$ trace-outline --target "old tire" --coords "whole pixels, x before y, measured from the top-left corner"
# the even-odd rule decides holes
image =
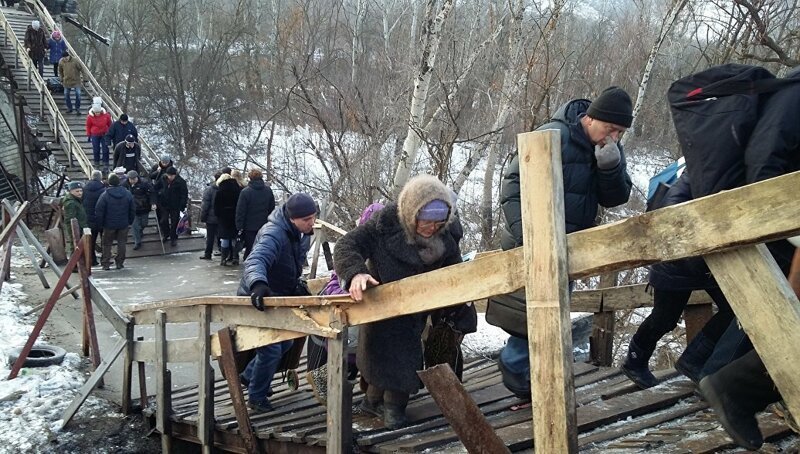
[[[47,345],[35,345],[31,350],[22,367],[43,367],[60,364],[63,360],[66,353],[64,349],[57,346]],[[22,351],[22,347],[13,349],[9,357],[10,364],[14,365]]]

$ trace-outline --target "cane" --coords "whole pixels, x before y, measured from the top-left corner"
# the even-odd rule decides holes
[[[159,239],[161,243],[162,249],[162,255],[166,255],[165,247],[163,241],[163,236],[160,227],[160,218],[156,210],[156,220],[157,220],[156,224],[158,232]]]

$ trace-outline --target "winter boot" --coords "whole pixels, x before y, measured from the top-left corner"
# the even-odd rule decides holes
[[[384,415],[383,400],[383,391],[373,386],[368,386],[364,398],[359,407],[360,412],[364,414],[380,417]]]
[[[230,248],[222,248],[221,250],[220,263],[221,266],[227,266],[229,265],[228,261],[230,256],[231,250]]]
[[[641,348],[633,341],[630,341],[629,348],[626,360],[622,366],[622,372],[641,389],[645,389],[653,387],[657,385],[658,381],[649,369],[648,364],[653,351],[651,350],[648,351]]]
[[[692,380],[695,384],[699,383],[704,365],[713,352],[716,342],[705,336],[701,330],[688,345],[686,349],[676,362],[674,367],[681,373]]]
[[[409,397],[407,393],[392,391],[388,391],[384,393],[384,411],[383,415],[385,428],[391,430],[399,429],[408,425],[408,420],[405,412]]]
[[[763,443],[763,437],[759,429],[755,415],[768,405],[779,400],[780,396],[755,350],[732,362],[715,373],[705,377],[700,381],[699,388],[704,397],[711,406],[725,429],[735,442],[746,449],[757,450]]]
[[[502,381],[506,388],[511,391],[517,398],[530,401],[531,399],[531,393],[529,379],[528,377],[523,377],[508,370],[503,363],[502,359],[498,359],[497,363],[502,377]]]

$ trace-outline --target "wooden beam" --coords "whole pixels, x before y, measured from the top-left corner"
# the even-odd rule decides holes
[[[125,348],[128,343],[126,339],[119,339],[112,349],[109,357],[103,359],[101,363],[82,387],[79,394],[65,411],[59,423],[60,428],[63,429],[70,421],[91,392],[102,379],[103,376]]]
[[[449,365],[444,364],[428,368],[417,373],[444,416],[462,443],[469,453],[490,453],[495,454],[510,453],[504,442],[495,432],[492,426],[488,422],[478,406],[463,386]]]
[[[156,386],[157,390],[156,399],[156,428],[161,435],[162,452],[168,453],[171,452],[172,441],[169,433],[170,427],[170,422],[169,417],[171,412],[170,399],[171,387],[169,375],[166,345],[166,327],[167,323],[166,314],[162,311],[156,311],[157,322],[155,328],[156,350]]]
[[[683,316],[685,324],[686,336],[687,345],[697,334],[701,332],[703,328],[713,315],[713,309],[711,304],[707,304],[705,305],[695,305],[687,306],[684,310]]]
[[[120,310],[105,291],[98,287],[93,277],[89,276],[88,281],[91,298],[95,305],[114,328],[122,337],[133,337],[133,324],[129,318]]]
[[[342,236],[346,235],[347,233],[348,232],[335,225],[320,219],[316,219],[316,223],[329,230]]]
[[[43,286],[45,289],[49,289],[50,286],[44,274],[44,273],[35,257],[32,247],[27,240],[21,229],[19,225],[16,228],[16,234],[20,241],[22,246],[26,253]]]
[[[199,306],[199,327],[198,342],[199,346],[198,365],[198,429],[197,434],[204,454],[210,454],[214,445],[213,440],[214,418],[214,374],[213,369],[209,363],[210,351],[210,308],[206,306]]]
[[[800,302],[765,245],[756,245],[705,256],[705,260],[737,316],[739,322],[752,342],[792,414],[800,416],[800,377],[797,366],[797,349],[800,343]]]
[[[5,244],[14,232],[15,232],[17,223],[19,222],[29,207],[29,204],[26,200],[19,208],[15,210],[10,209],[9,212],[14,214],[13,215],[10,220],[4,226],[2,232],[0,232],[0,244]]]
[[[232,334],[227,326],[217,332],[221,345],[222,353],[219,358],[220,366],[224,372],[236,418],[238,425],[238,430],[246,449],[248,453],[257,453],[260,449],[251,425],[240,382],[233,349]]]
[[[612,311],[604,311],[604,301],[601,296],[601,304],[600,311],[594,313],[592,321],[592,332],[590,336],[590,360],[594,365],[607,367],[612,365],[613,361],[613,347],[615,320],[616,313]],[[607,273],[600,276],[600,285],[601,289],[606,289],[616,287],[617,273]],[[644,291],[642,294],[647,295]]]
[[[187,298],[129,305],[125,307],[125,312],[138,318],[142,312],[149,312],[160,309],[171,309],[179,307],[188,307],[202,305],[213,305],[240,306],[248,309],[252,308],[250,297],[226,296],[205,296],[199,297]],[[264,307],[297,307],[328,306],[336,304],[359,304],[346,295],[314,295],[312,296],[280,296],[264,298]]]
[[[533,428],[536,451],[540,453],[577,453],[577,426],[573,371],[572,366],[573,360],[569,301],[566,230],[564,216],[564,193],[560,146],[560,133],[555,130],[518,134],[521,205],[523,237],[527,239],[522,247],[524,254],[524,269],[526,280],[527,318],[532,399]]]
[[[352,422],[352,388],[347,380],[348,368],[346,348],[347,336],[347,329],[346,322],[343,317],[344,313],[340,310],[335,313],[335,327],[341,330],[340,334],[335,338],[328,340],[327,375],[327,388],[328,392],[326,410],[327,433],[326,452],[330,454],[346,454],[353,451]]]

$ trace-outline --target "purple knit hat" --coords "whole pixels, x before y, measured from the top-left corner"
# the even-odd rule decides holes
[[[358,226],[362,225],[372,218],[377,212],[384,208],[383,204],[376,202],[366,207],[362,213],[358,221]]]
[[[442,221],[447,220],[450,210],[450,205],[446,202],[440,199],[434,199],[423,206],[417,213],[417,219],[424,221]]]

